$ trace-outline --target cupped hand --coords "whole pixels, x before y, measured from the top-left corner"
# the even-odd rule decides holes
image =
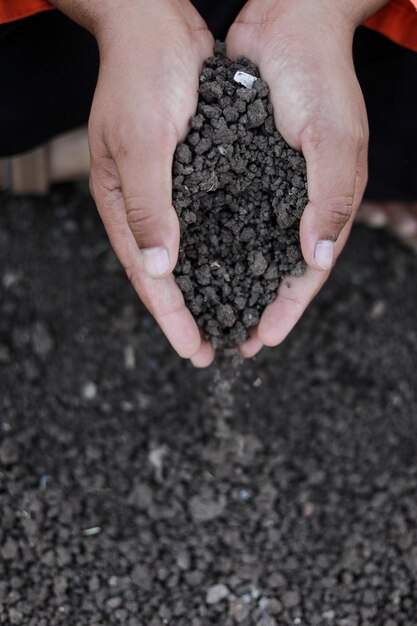
[[[352,41],[356,22],[364,17],[349,14],[345,2],[298,0],[289,3],[285,0],[251,0],[245,7],[230,30],[227,39],[227,53],[233,58],[242,55],[248,57],[258,65],[262,76],[269,85],[277,128],[292,147],[303,152],[306,159],[309,201],[300,222],[300,237],[302,252],[307,265],[306,273],[300,278],[288,277],[281,283],[276,300],[266,308],[257,327],[253,329],[251,339],[240,348],[243,356],[253,356],[263,345],[274,346],[282,342],[300,318],[308,305],[326,281],[335,262],[346,242],[366,184],[368,131],[366,110],[352,62]]]
[[[171,199],[171,172],[173,156],[177,143],[183,139],[197,104],[199,74],[203,61],[212,54],[213,40],[202,19],[187,0],[144,0],[122,2],[103,12],[96,27],[92,28],[100,47],[100,71],[89,123],[89,137],[91,157],[90,187],[113,247],[140,298],[151,312],[172,345],[182,357],[191,358],[196,366],[206,366],[213,360],[213,350],[202,336],[172,275],[177,259],[179,243],[179,223]]]

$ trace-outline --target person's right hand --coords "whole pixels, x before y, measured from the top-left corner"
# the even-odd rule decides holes
[[[89,123],[89,136],[91,159],[90,187],[113,247],[136,291],[180,356],[191,359],[196,366],[207,366],[214,358],[212,347],[204,340],[172,275],[177,259],[179,243],[179,224],[171,199],[171,172],[173,156],[177,143],[184,138],[197,105],[199,75],[203,61],[213,53],[213,41],[204,21],[188,0],[126,0],[115,3],[111,0],[54,0],[55,5],[92,32],[97,39],[100,51],[100,71]]]

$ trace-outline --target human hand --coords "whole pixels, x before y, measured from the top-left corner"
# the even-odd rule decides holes
[[[300,237],[302,252],[307,264],[306,272],[301,278],[289,277],[280,285],[277,298],[264,312],[257,328],[253,329],[251,339],[240,348],[244,356],[253,356],[263,345],[274,346],[282,342],[297,322],[308,305],[326,281],[336,259],[345,245],[366,184],[368,131],[366,111],[361,91],[355,75],[352,58],[352,40],[356,26],[385,3],[370,0],[360,3],[360,10],[349,1],[319,0],[295,0],[289,3],[284,0],[251,0],[244,8],[231,28],[227,38],[227,52],[233,59],[242,54],[258,64],[262,77],[269,84],[277,128],[292,147],[303,152],[306,159],[309,202],[300,222]]]
[[[179,223],[171,199],[171,172],[173,156],[177,143],[185,137],[190,119],[196,109],[198,93],[198,78],[203,60],[212,54],[213,40],[204,22],[188,0],[131,0],[115,3],[111,0],[56,0],[55,5],[92,32],[97,39],[100,51],[100,71],[89,123],[89,138],[91,158],[90,187],[113,247],[140,298],[151,312],[173,346],[182,357],[191,358],[195,366],[206,366],[213,360],[213,350],[201,334],[172,275],[176,263],[179,243]]]

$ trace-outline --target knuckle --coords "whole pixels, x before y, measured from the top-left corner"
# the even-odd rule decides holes
[[[212,34],[204,25],[193,29],[193,34],[197,36],[197,44],[201,50],[205,50],[208,47],[212,48],[214,43],[214,39]],[[195,36],[194,39],[195,41]]]
[[[358,128],[356,132],[357,132],[357,142],[360,149],[364,148],[367,145],[369,136],[369,131],[367,125],[362,125],[361,123]]]
[[[89,178],[89,189],[92,197],[96,200],[103,195],[103,186],[102,177],[99,171],[96,171],[95,168],[92,168]]]
[[[122,158],[129,158],[145,150],[161,156],[168,155],[172,156],[176,145],[179,134],[174,124],[170,121],[168,117],[160,113],[159,114],[150,116],[140,116],[122,124],[119,127],[112,129],[109,142],[112,147],[112,153],[115,159]]]
[[[310,145],[314,149],[320,147],[323,142],[324,138],[326,138],[331,131],[329,125],[323,125],[318,119],[314,119],[307,124],[300,132],[300,137],[302,145]]]
[[[156,215],[149,207],[148,203],[143,200],[136,197],[125,198],[125,206],[128,225],[134,236],[139,238],[154,229],[156,225]]]
[[[353,208],[353,195],[349,194],[350,195],[339,196],[331,199],[324,208],[326,221],[330,226],[339,230],[348,222],[352,214]]]
[[[325,144],[334,145],[339,145],[341,144],[349,146],[355,150],[365,144],[367,136],[366,131],[362,125],[357,123],[348,123],[341,120],[315,119],[307,124],[300,133],[300,137],[303,144],[308,144],[312,149],[317,150],[321,149]]]

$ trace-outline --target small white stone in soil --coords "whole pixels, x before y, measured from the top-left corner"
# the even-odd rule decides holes
[[[335,612],[336,611],[330,610],[323,612],[323,618],[330,621],[334,619],[336,615]]]
[[[253,387],[257,388],[261,386],[262,382],[262,379],[259,377],[255,379],[253,383]]]
[[[250,591],[252,599],[258,599],[261,595],[261,591],[256,585],[252,585]]]
[[[164,458],[168,452],[167,446],[163,445],[156,448],[151,449],[148,454],[148,460],[150,464],[154,469],[156,479],[161,483],[163,479],[163,466]]]
[[[39,486],[41,489],[45,489],[46,488],[48,484],[53,478],[51,475],[42,475],[39,480]]]
[[[19,273],[9,272],[5,272],[3,275],[2,279],[3,285],[6,289],[8,289],[16,284],[21,281],[21,276]]]
[[[82,390],[82,395],[84,399],[88,400],[92,400],[96,398],[98,389],[96,384],[95,383],[90,381],[84,384]]]
[[[242,501],[246,501],[250,500],[251,496],[252,495],[250,491],[246,489],[241,489],[239,492],[239,497]]]
[[[124,359],[125,367],[127,370],[131,370],[135,369],[136,363],[135,351],[132,345],[127,345],[124,350]]]
[[[382,317],[385,314],[387,307],[385,302],[381,300],[377,300],[379,301],[374,302],[370,314],[372,319],[378,319]]]
[[[304,517],[310,517],[314,514],[315,508],[313,503],[308,501],[302,504],[302,513]]]
[[[210,605],[215,604],[221,601],[229,596],[230,592],[228,588],[224,584],[216,584],[210,587],[207,592],[206,597],[206,603]]]
[[[257,79],[257,78],[245,72],[241,71],[237,71],[235,75],[234,76],[234,81],[248,88],[252,88],[254,83]]]
[[[97,526],[95,527],[87,528],[82,531],[85,536],[94,536],[100,533],[101,531],[101,527]]]

